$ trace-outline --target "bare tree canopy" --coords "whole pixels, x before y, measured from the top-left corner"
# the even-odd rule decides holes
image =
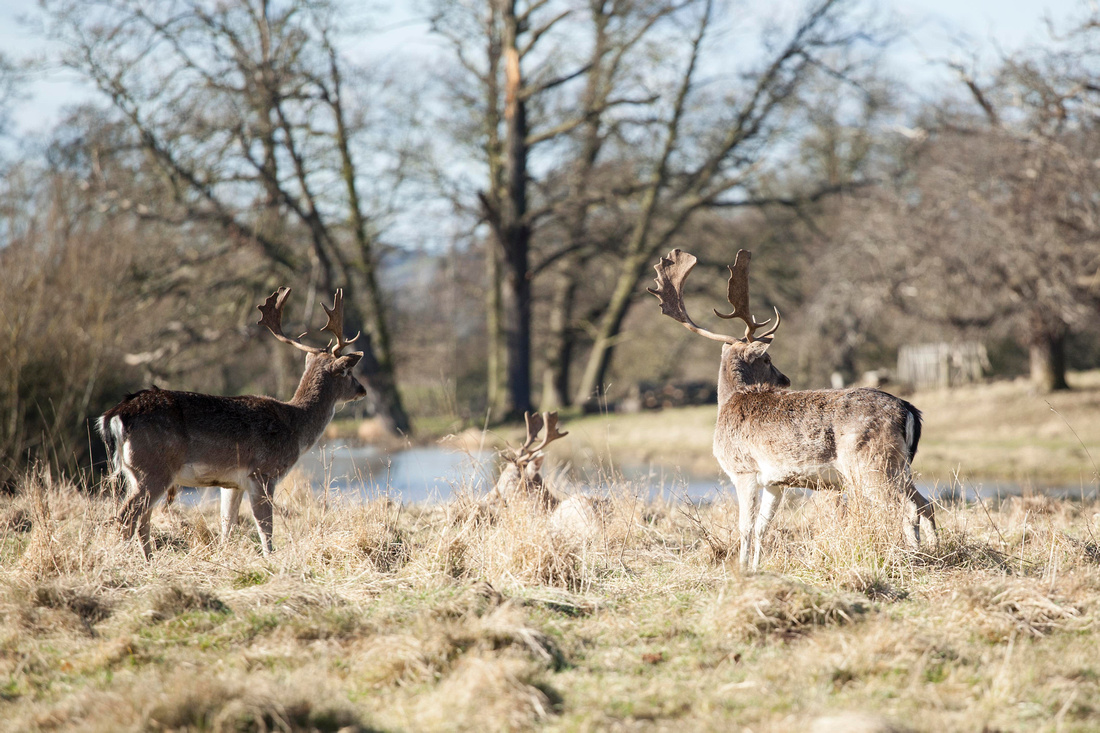
[[[831,0],[810,5],[790,26],[772,33],[734,75],[714,73],[720,40],[733,19],[706,0],[662,3],[592,3],[584,7],[563,3],[441,3],[435,27],[447,37],[471,83],[458,87],[476,124],[460,120],[459,137],[474,129],[489,185],[480,193],[483,211],[504,263],[503,319],[513,404],[530,401],[530,321],[532,284],[553,276],[543,400],[548,404],[587,403],[601,396],[615,345],[654,255],[668,248],[698,213],[711,208],[752,206],[778,194],[766,181],[797,121],[794,106],[801,90],[819,78],[848,79],[881,40],[852,6]],[[591,280],[596,266],[604,278],[595,300],[578,312],[580,283]],[[570,391],[570,371],[582,341],[590,347],[579,385]],[[834,175],[807,196],[850,184]],[[490,318],[498,306],[491,298]]]
[[[386,304],[378,283],[379,233],[401,181],[401,150],[379,147],[363,153],[355,141],[369,132],[368,97],[345,77],[349,65],[336,44],[339,7],[325,2],[272,3],[266,0],[229,4],[193,0],[185,3],[135,0],[123,2],[45,2],[51,33],[66,45],[65,63],[92,81],[109,99],[133,136],[131,144],[157,170],[157,191],[140,193],[137,211],[144,218],[179,224],[205,222],[218,226],[235,245],[249,248],[275,281],[301,273],[321,292],[343,287],[347,293],[349,326],[370,332],[363,361],[376,407],[396,429],[407,432],[410,426],[396,387]],[[125,188],[125,181],[101,180],[103,188]],[[371,189],[385,171],[389,186]],[[99,151],[103,155],[128,154],[125,149]]]

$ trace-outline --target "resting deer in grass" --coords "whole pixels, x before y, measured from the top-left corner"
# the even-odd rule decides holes
[[[551,442],[567,436],[568,432],[558,430],[558,416],[556,412],[545,412],[541,414],[525,413],[526,441],[506,459],[506,464],[494,488],[486,498],[483,507],[488,510],[514,502],[524,502],[550,515],[550,527],[553,532],[579,539],[595,535],[603,525],[602,519],[610,509],[605,499],[579,494],[574,494],[562,499],[547,487],[541,475],[541,469],[544,457],[543,451]],[[535,443],[545,424],[547,434],[536,447]]]
[[[221,487],[221,530],[223,543],[235,523],[244,490],[248,492],[264,555],[272,551],[272,499],[275,487],[302,455],[315,444],[341,404],[365,397],[365,388],[351,372],[362,357],[362,352],[341,353],[357,336],[347,341],[343,333],[343,292],[337,289],[332,309],[322,304],[328,318],[325,328],[337,339],[330,349],[314,347],[283,335],[281,313],[291,289],[282,287],[258,307],[262,314],[260,322],[279,340],[306,352],[305,369],[293,398],[288,403],[264,396],[226,397],[153,388],[134,393],[99,418],[97,427],[109,451],[114,475],[123,474],[130,490],[119,516],[126,540],[138,533],[146,559],[151,555],[150,518],[154,504],[167,492],[174,492],[178,486]]]
[[[919,520],[924,516],[935,530],[933,507],[913,486],[910,467],[921,435],[921,412],[908,402],[874,389],[787,391],[791,381],[773,365],[767,351],[781,322],[777,308],[773,327],[757,336],[756,331],[771,321],[757,322],[749,312],[748,271],[751,253],[740,249],[730,269],[727,297],[734,310],[728,315],[714,311],[721,319],[741,318],[747,327],[743,338],[714,333],[697,326],[686,313],[682,286],[698,259],[677,249],[672,251],[655,266],[657,287],[648,289],[660,300],[662,312],[701,336],[723,343],[718,383],[718,412],[713,444],[713,453],[736,487],[739,506],[740,562],[743,568],[757,570],[761,555],[761,543],[785,485],[812,483],[823,469],[835,468],[848,486],[856,485],[863,489],[886,487],[901,492],[907,510],[903,530],[912,549],[920,549]]]
[[[556,412],[525,414],[526,436],[525,442],[509,456],[494,488],[486,498],[486,502],[491,505],[506,505],[511,499],[522,498],[527,501],[533,501],[544,510],[553,511],[561,501],[546,486],[541,475],[541,469],[545,455],[543,451],[553,441],[565,437],[569,432],[558,432],[558,416]],[[535,443],[545,424],[547,434],[536,447]]]

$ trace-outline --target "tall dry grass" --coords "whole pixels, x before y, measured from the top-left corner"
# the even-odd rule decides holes
[[[277,494],[276,554],[264,559],[253,527],[245,517],[225,545],[216,540],[216,506],[157,508],[153,522],[154,558],[147,564],[134,542],[122,543],[113,520],[118,501],[40,472],[25,475],[18,494],[0,504],[0,689],[12,724],[23,730],[173,729],[178,730],[512,730],[751,726],[755,730],[805,729],[858,712],[881,726],[955,729],[1006,726],[1023,704],[1084,728],[1100,720],[1100,679],[1087,655],[1099,651],[1100,568],[1098,507],[1029,497],[991,506],[941,505],[939,539],[917,554],[902,549],[900,519],[856,497],[824,492],[786,498],[765,547],[764,573],[743,577],[736,567],[737,506],[730,498],[699,506],[643,500],[622,484],[608,493],[604,530],[596,537],[556,531],[545,512],[513,502],[489,519],[459,508],[477,504],[467,487],[450,506],[404,506],[383,497],[362,504],[346,502],[293,475]],[[942,702],[910,726],[931,695]],[[1047,680],[1063,665],[1057,685]]]

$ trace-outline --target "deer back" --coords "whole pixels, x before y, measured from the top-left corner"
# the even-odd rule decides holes
[[[263,396],[228,397],[154,388],[132,395],[100,417],[100,433],[124,450],[125,463],[138,467],[158,461],[189,485],[239,485],[244,477],[254,472],[270,476],[281,476],[319,439],[339,403],[361,397],[366,390],[350,372],[353,362],[325,353],[307,355],[306,368],[292,401],[286,402]]]
[[[851,470],[862,468],[899,466],[912,460],[919,439],[920,413],[910,403],[874,389],[789,391],[763,386],[754,386],[735,392],[719,407],[713,450],[724,469],[733,473],[763,473],[776,483],[789,483],[810,478],[816,471],[831,466]]]
[[[128,464],[140,467],[154,459],[176,474],[188,465],[194,467],[192,481],[203,483],[197,479],[204,474],[217,486],[216,478],[231,479],[241,470],[246,474],[258,469],[280,473],[290,468],[301,453],[301,436],[295,426],[300,422],[290,405],[265,397],[222,397],[186,392],[153,389],[140,392],[104,414],[101,419],[101,432],[115,435]]]

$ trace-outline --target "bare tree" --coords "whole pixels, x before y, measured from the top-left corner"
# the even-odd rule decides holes
[[[531,310],[535,282],[540,273],[557,273],[556,304],[551,319],[555,355],[568,350],[569,310],[578,278],[569,276],[568,259],[591,257],[595,248],[585,220],[604,194],[595,194],[591,183],[604,146],[624,123],[614,113],[622,108],[654,105],[658,96],[638,90],[639,69],[631,69],[627,61],[660,24],[696,2],[631,3],[596,0],[585,4],[492,0],[470,3],[440,2],[433,26],[449,40],[471,83],[456,94],[476,119],[474,135],[488,181],[477,197],[497,251],[489,253],[490,393],[494,393],[496,348],[493,343],[499,317],[506,344],[508,413],[519,416],[531,402]],[[559,394],[568,368],[556,370],[549,383]],[[467,123],[450,119],[443,122],[470,134]],[[555,225],[561,236],[547,238],[542,232]],[[548,398],[544,390],[544,402],[563,402],[562,396]],[[503,268],[498,291],[495,267]]]
[[[397,431],[410,428],[396,385],[385,299],[378,282],[379,232],[393,202],[392,192],[367,201],[369,181],[388,180],[381,192],[400,188],[401,151],[364,149],[356,143],[369,129],[364,120],[364,98],[347,80],[348,65],[335,42],[339,8],[323,0],[300,0],[282,5],[263,0],[229,4],[192,0],[183,3],[154,0],[75,2],[44,2],[51,33],[66,45],[65,63],[89,79],[104,93],[136,138],[140,151],[159,170],[164,198],[141,200],[140,217],[168,223],[209,222],[218,226],[237,244],[258,254],[280,280],[285,272],[310,273],[318,290],[346,289],[348,327],[368,331],[362,363],[376,408]],[[102,181],[104,190],[125,185],[116,181]],[[301,233],[309,246],[304,250],[296,243]]]
[[[0,416],[0,487],[8,488],[36,462],[72,474],[89,464],[86,415],[106,406],[120,391],[128,368],[117,345],[127,325],[115,316],[121,291],[111,286],[115,274],[129,265],[136,240],[132,228],[102,215],[69,171],[46,168],[32,160],[7,167],[0,183],[0,265],[5,283],[0,293]]]
[[[798,91],[820,72],[839,78],[847,76],[862,59],[852,51],[863,42],[873,39],[864,25],[855,20],[845,3],[826,0],[812,4],[781,41],[767,45],[764,56],[743,79],[744,83],[717,95],[701,83],[709,33],[716,22],[711,3],[702,3],[689,38],[677,82],[668,94],[655,130],[660,142],[653,156],[644,162],[639,177],[644,184],[633,200],[633,227],[621,257],[618,276],[607,307],[595,328],[594,341],[574,401],[583,404],[599,396],[626,313],[637,298],[649,261],[669,246],[696,214],[709,208],[760,204],[759,171],[774,153],[773,145],[787,133],[783,115]],[[712,101],[721,111],[716,119],[704,101]]]
[[[869,196],[850,199],[841,208],[834,245],[814,266],[832,283],[843,274],[844,287],[815,296],[814,309],[823,314],[843,311],[850,320],[864,317],[872,310],[885,319],[889,308],[930,320],[941,332],[979,334],[985,337],[1014,337],[1028,353],[1033,387],[1039,391],[1066,389],[1066,336],[1093,323],[1100,300],[1100,212],[1093,193],[1100,182],[1100,174],[1093,162],[1100,154],[1094,91],[1089,87],[1086,58],[1077,50],[1004,58],[992,75],[979,75],[974,64],[951,63],[964,94],[962,102],[948,94],[926,113],[922,127],[903,129],[908,146],[899,158],[904,173]]]
[[[1066,389],[1065,339],[1072,326],[1082,326],[1093,318],[1100,299],[1096,284],[1100,268],[1100,237],[1095,224],[1100,213],[1090,193],[1100,183],[1093,162],[1100,154],[1096,135],[1080,132],[1061,135],[1055,140],[1021,138],[1005,131],[982,130],[976,134],[945,130],[931,138],[914,169],[913,193],[902,192],[902,201],[889,204],[905,220],[900,229],[909,256],[904,265],[907,287],[936,296],[910,304],[917,312],[957,328],[1015,335],[1029,351],[1033,386],[1040,391]]]

